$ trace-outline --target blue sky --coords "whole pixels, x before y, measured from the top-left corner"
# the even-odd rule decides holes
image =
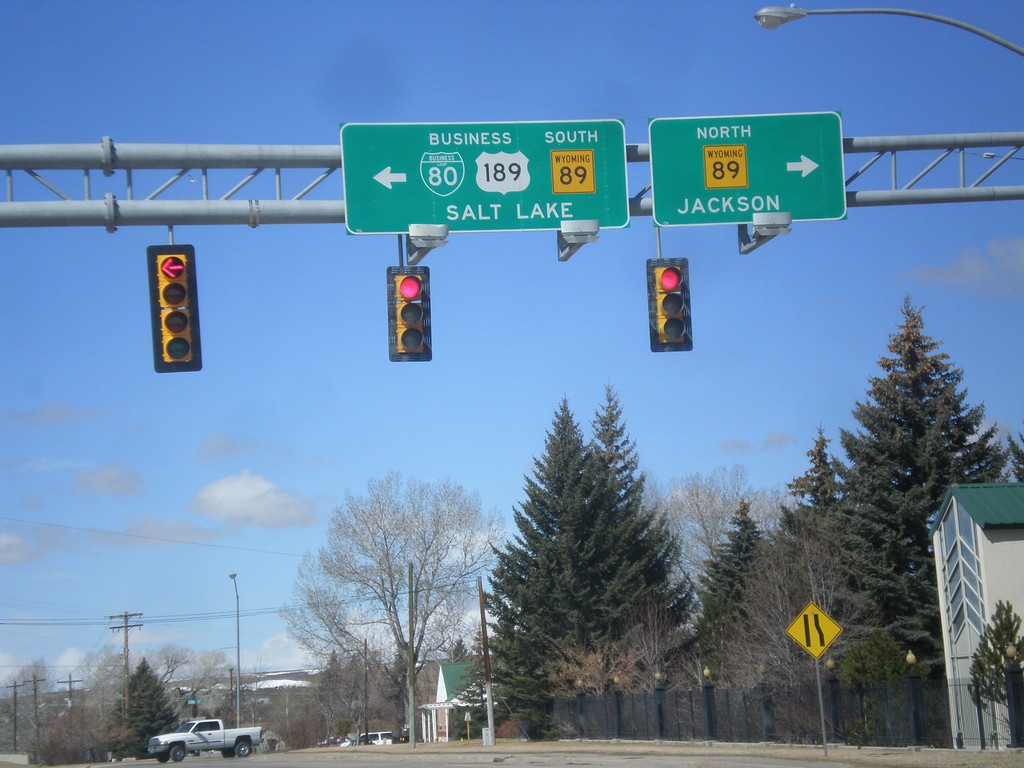
[[[426,364],[388,362],[383,275],[397,259],[394,236],[354,236],[341,225],[176,227],[175,239],[196,246],[203,325],[203,372],[159,375],[152,371],[145,247],[168,241],[158,227],[0,229],[0,679],[41,658],[57,678],[76,672],[83,654],[121,648],[112,614],[141,613],[130,640],[134,657],[167,643],[234,654],[234,594],[227,572],[238,572],[243,668],[280,668],[302,663],[275,610],[289,604],[302,555],[320,546],[333,507],[392,469],[424,481],[450,477],[480,496],[484,507],[510,517],[562,396],[586,425],[612,384],[646,472],[659,484],[741,463],[755,488],[779,488],[803,471],[819,425],[834,441],[875,374],[906,295],[923,308],[926,328],[963,372],[969,400],[1004,430],[1020,431],[1024,417],[1024,232],[1019,202],[850,209],[847,220],[804,223],[750,255],[738,254],[735,226],[664,227],[663,254],[690,259],[695,350],[655,355],[649,352],[643,262],[656,254],[651,217],[636,217],[560,264],[553,232],[459,233],[431,256],[434,360]],[[839,111],[846,137],[1011,131],[1024,128],[1024,58],[961,30],[918,19],[870,15],[809,18],[769,33],[754,23],[759,1],[515,2],[7,2],[0,20],[0,145],[115,142],[332,145],[342,122],[494,122],[622,119],[628,143],[646,143],[649,118]],[[947,14],[1024,44],[1024,18],[1016,1],[902,3],[898,6]],[[21,173],[13,180],[19,199],[45,199],[45,192]],[[628,172],[631,195],[650,181],[649,165],[633,163]],[[1003,184],[1024,184],[1024,160],[1004,167]],[[324,200],[342,197],[338,174],[318,193]],[[886,168],[862,188],[884,188]],[[926,152],[911,163],[915,173],[934,157]],[[990,162],[978,153],[966,158],[973,169]]]

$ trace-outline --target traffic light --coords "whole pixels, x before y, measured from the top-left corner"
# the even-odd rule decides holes
[[[147,247],[147,262],[150,290],[154,361],[155,372],[199,371],[202,367],[198,300],[196,285],[196,264],[194,248],[190,245],[166,245]]]
[[[387,267],[389,355],[390,361],[431,361],[432,355],[430,308],[430,290],[429,267]]]
[[[688,267],[688,260],[684,258],[671,259],[651,259],[646,262],[651,352],[675,351],[691,351],[693,346]]]

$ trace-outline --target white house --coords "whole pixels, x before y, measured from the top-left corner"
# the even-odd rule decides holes
[[[439,664],[439,670],[435,703],[421,705],[421,732],[425,742],[446,742],[459,736],[457,729],[461,726],[461,722],[455,722],[452,716],[456,707],[462,708],[467,706],[466,701],[460,700],[459,695],[465,691],[471,682],[470,670],[472,662]]]

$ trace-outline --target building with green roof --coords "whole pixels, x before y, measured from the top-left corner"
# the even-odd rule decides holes
[[[457,663],[439,664],[439,670],[435,701],[421,706],[421,732],[425,741],[432,742],[446,742],[453,738],[458,738],[458,734],[452,732],[456,725],[451,716],[457,707],[463,708],[468,705],[460,697],[473,683],[471,671],[473,662],[459,662]]]
[[[952,683],[950,702],[952,721],[956,726],[969,726],[977,713],[964,685],[954,685],[969,682],[971,660],[979,645],[982,630],[994,613],[998,601],[1008,602],[1019,615],[1024,609],[1024,483],[955,484],[949,488],[940,506],[930,532],[934,549],[947,679]]]

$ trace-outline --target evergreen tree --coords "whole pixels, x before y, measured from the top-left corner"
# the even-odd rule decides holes
[[[1008,439],[1008,445],[1009,461],[1011,478],[1017,482],[1024,482],[1024,446],[1024,433],[1019,433],[1016,440],[1011,433]]]
[[[743,605],[748,576],[756,558],[758,546],[765,536],[749,513],[749,504],[744,501],[730,521],[726,540],[710,563],[702,583],[702,615],[698,623],[698,640],[705,662],[716,668],[721,668],[721,654],[726,640],[744,620]]]
[[[783,509],[780,523],[782,530],[791,535],[808,526],[817,527],[820,522],[835,522],[842,500],[842,487],[840,478],[841,464],[828,453],[829,440],[825,437],[823,428],[819,427],[813,447],[806,453],[810,460],[810,467],[805,474],[793,480],[788,487],[795,501],[795,507]]]
[[[1006,702],[1006,689],[1004,671],[1006,664],[1005,649],[1012,645],[1016,650],[1017,658],[1024,658],[1024,639],[1021,635],[1022,618],[1013,611],[1012,605],[1008,602],[998,601],[993,616],[983,629],[978,647],[973,656],[970,669],[972,681],[972,693],[984,701]]]
[[[595,471],[599,474],[596,502],[601,517],[592,533],[595,543],[594,580],[603,587],[599,602],[606,626],[604,638],[613,642],[620,639],[630,616],[641,605],[652,603],[667,610],[671,622],[679,626],[688,619],[693,604],[693,590],[687,578],[674,578],[674,569],[678,562],[678,544],[663,514],[655,508],[645,508],[643,502],[645,478],[638,470],[639,462],[635,445],[627,435],[620,404],[614,391],[609,385],[605,390],[606,400],[592,423],[594,437],[590,447],[595,460]]]
[[[923,664],[934,664],[941,654],[935,571],[928,526],[950,484],[999,480],[1006,456],[995,440],[995,426],[983,430],[984,407],[967,407],[965,390],[959,389],[963,375],[939,349],[939,344],[924,334],[922,312],[912,306],[908,296],[902,308],[903,322],[887,346],[892,356],[879,359],[884,376],[871,378],[867,402],[857,403],[852,414],[860,426],[860,432],[841,430],[841,441],[849,463],[842,476],[846,495],[842,524],[848,551],[859,565],[851,575],[851,597],[861,615],[871,617],[870,624],[886,631],[902,648],[913,649]]]
[[[162,683],[144,657],[129,678],[128,687],[128,710],[126,718],[121,707],[114,714],[114,720],[109,724],[105,734],[106,749],[118,758],[145,756],[149,738],[168,731],[176,725],[176,715]]]
[[[488,599],[494,630],[491,639],[493,675],[514,718],[528,721],[538,729],[546,729],[555,682],[549,675],[551,662],[571,628],[570,615],[576,608],[564,596],[572,593],[574,577],[560,548],[572,549],[573,519],[579,520],[592,492],[582,434],[570,411],[567,400],[562,400],[546,437],[544,456],[534,460],[534,477],[526,477],[526,500],[514,511],[515,535],[497,554]]]
[[[498,554],[489,600],[495,628],[492,639],[494,677],[515,715],[546,727],[550,695],[569,684],[557,676],[568,667],[562,662],[611,648],[626,634],[630,615],[641,602],[654,599],[667,605],[682,622],[689,607],[687,584],[671,581],[678,549],[662,518],[642,505],[644,479],[639,473],[635,447],[626,434],[619,403],[610,387],[606,390],[606,401],[593,420],[594,439],[586,443],[565,399],[561,401],[546,439],[544,456],[534,461],[534,477],[526,479],[526,500],[514,513],[517,534]]]

